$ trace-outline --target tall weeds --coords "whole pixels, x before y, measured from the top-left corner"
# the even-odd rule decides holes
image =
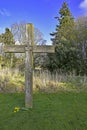
[[[50,92],[65,91],[87,91],[87,77],[85,76],[76,76],[75,73],[71,73],[67,74],[68,73],[62,73],[61,71],[53,73],[50,72],[46,70],[47,71],[39,71],[34,73],[34,89],[37,90],[46,92]]]
[[[21,71],[20,73],[18,69],[12,69],[6,68],[4,69],[0,69],[0,91],[3,92],[20,92],[24,90],[24,78],[21,73]]]
[[[75,73],[71,73],[69,74],[60,72],[52,73],[46,70],[45,71],[41,70],[39,71],[34,71],[33,82],[33,90],[36,91],[46,92],[50,93],[48,92],[66,91],[87,91],[87,77],[85,76],[76,76]],[[0,69],[0,92],[24,92],[25,86],[25,82],[24,73],[19,71],[18,69],[12,69],[7,68],[3,69]]]

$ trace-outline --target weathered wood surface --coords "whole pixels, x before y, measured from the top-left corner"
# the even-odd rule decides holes
[[[33,89],[32,91],[33,87],[33,54],[32,50],[34,42],[34,37],[33,39],[34,33],[33,35],[34,31],[34,28],[32,24],[27,24],[26,27],[26,35],[27,43],[27,47],[24,48],[26,49],[25,56],[26,54],[25,63],[25,107],[28,108],[32,108],[32,99],[33,101],[32,97],[33,99],[32,93],[33,95]]]
[[[54,53],[55,49],[54,46],[49,45],[45,45],[39,46],[41,45],[37,45],[33,47],[33,52],[36,53]]]
[[[32,96],[33,82],[33,67],[32,63],[33,65],[32,56],[32,51],[29,51],[26,47],[25,57],[26,55],[25,60],[25,107],[28,108],[32,108],[32,100],[33,96]]]
[[[29,46],[29,50],[32,50],[33,53],[54,53],[55,49],[55,47],[50,45],[37,45],[35,46]],[[11,46],[5,46],[3,47],[3,51],[6,53],[25,53],[26,49],[24,49],[28,46],[26,45],[15,45]]]
[[[6,53],[25,53],[25,47],[27,46],[23,45],[12,45],[10,46],[5,46],[3,47],[3,51]]]
[[[33,53],[53,53],[55,52],[55,48],[54,46],[46,45],[41,46],[39,45],[34,46],[34,28],[32,24],[26,24],[26,45],[19,45],[5,46],[3,47],[3,51],[6,53],[25,53],[25,107],[28,108],[32,108],[32,101],[33,95],[32,97],[33,89],[32,91],[33,87]]]

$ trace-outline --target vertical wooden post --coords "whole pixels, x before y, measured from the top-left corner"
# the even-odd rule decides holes
[[[33,89],[32,91],[33,87],[33,48],[34,36],[33,32],[34,34],[34,28],[32,24],[26,24],[26,37],[27,47],[25,49],[25,57],[26,55],[25,62],[25,107],[28,108],[32,108],[32,95],[33,91],[32,93]]]

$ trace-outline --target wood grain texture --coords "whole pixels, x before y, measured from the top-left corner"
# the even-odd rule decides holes
[[[27,48],[25,49],[26,51],[25,52],[26,56],[25,61],[25,107],[28,108],[32,108],[32,104],[33,96],[32,97],[33,89],[32,91],[33,87],[33,54],[32,50],[34,42],[34,38],[33,37],[34,33],[34,29],[32,28],[34,28],[32,24],[27,24],[26,27],[26,32],[27,36],[26,36],[28,41],[27,44]]]
[[[26,47],[30,50],[32,50],[33,53],[54,53],[55,51],[55,47],[50,45],[42,45],[44,46],[39,45],[35,46],[30,46],[29,44],[29,49],[27,46],[28,45],[15,45],[11,46],[4,46],[4,48],[3,48],[5,53],[25,53],[25,47]]]
[[[34,28],[32,24],[30,23],[31,24],[26,24],[26,45],[19,45],[5,46],[3,47],[3,51],[6,53],[25,53],[25,107],[28,108],[32,108],[32,104],[33,98],[32,93],[33,95],[33,53],[54,53],[55,51],[55,47],[50,45],[42,45],[44,46],[38,45],[34,45]]]

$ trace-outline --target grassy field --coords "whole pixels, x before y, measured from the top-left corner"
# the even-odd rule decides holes
[[[1,93],[0,96],[0,130],[87,130],[87,93],[85,92],[59,92],[55,93],[48,93],[50,94],[44,93],[34,93],[33,98],[33,108],[28,110],[25,110],[21,109],[23,106],[24,108],[24,94],[20,93],[11,94],[5,94]],[[19,106],[20,110],[18,112],[14,112],[14,108]]]

